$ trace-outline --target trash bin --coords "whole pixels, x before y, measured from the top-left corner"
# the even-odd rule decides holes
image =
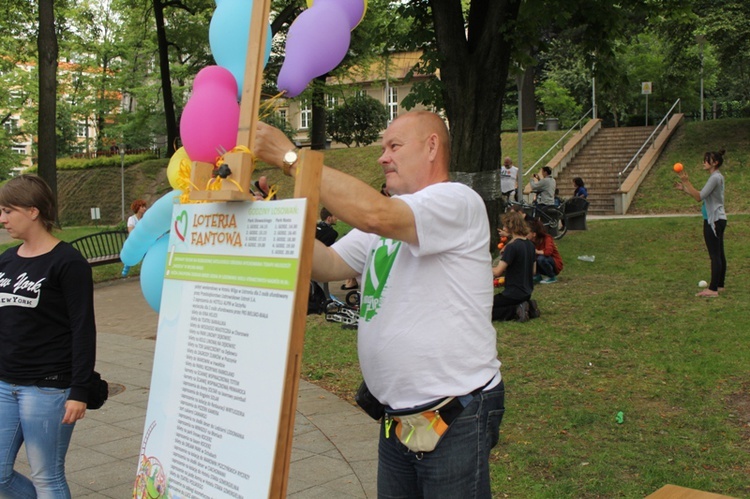
[[[555,131],[559,130],[559,120],[556,118],[547,118],[545,121],[545,127],[547,131]]]
[[[568,230],[587,230],[586,221],[586,217],[589,203],[586,199],[577,197],[568,199],[563,205],[564,221]]]

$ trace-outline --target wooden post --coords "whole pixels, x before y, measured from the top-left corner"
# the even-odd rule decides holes
[[[287,486],[292,449],[292,444],[303,348],[312,265],[312,257],[315,240],[315,230],[319,200],[323,161],[323,154],[317,151],[301,150],[296,172],[294,198],[307,198],[303,238],[301,247],[299,271],[292,320],[290,341],[287,360],[287,367],[273,472],[269,497],[281,499],[286,497]]]

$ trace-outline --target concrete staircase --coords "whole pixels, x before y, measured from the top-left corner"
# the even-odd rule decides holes
[[[618,175],[631,159],[656,127],[636,127],[601,128],[572,159],[558,175],[556,181],[561,197],[566,198],[572,196],[574,189],[572,179],[577,176],[582,178],[588,191],[588,199],[590,203],[588,213],[594,215],[615,214],[615,202],[614,193],[619,189]]]

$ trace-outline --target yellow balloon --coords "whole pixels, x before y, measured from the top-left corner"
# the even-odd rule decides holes
[[[189,163],[191,162],[184,148],[185,147],[180,147],[173,155],[170,159],[167,169],[167,176],[170,184],[173,189],[180,189],[178,181],[180,169],[180,165],[184,159]]]
[[[357,24],[358,25],[364,17],[366,13],[368,0],[364,0],[364,7],[362,17]],[[312,7],[314,0],[306,0],[306,3],[308,8]],[[355,1],[353,0],[348,0],[351,1]]]

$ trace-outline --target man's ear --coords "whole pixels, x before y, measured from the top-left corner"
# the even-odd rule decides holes
[[[439,147],[439,139],[436,133],[432,133],[427,139],[427,143],[429,150],[429,160],[433,161],[436,159]]]

